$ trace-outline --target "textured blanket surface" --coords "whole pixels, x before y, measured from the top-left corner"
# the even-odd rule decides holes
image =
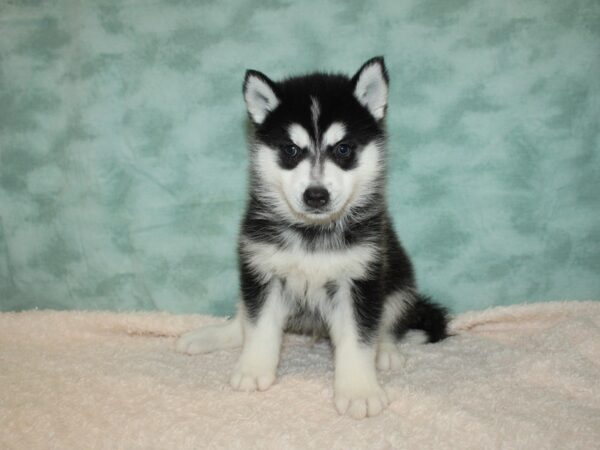
[[[413,338],[400,345],[407,361],[400,371],[379,374],[393,402],[379,417],[358,421],[337,414],[333,405],[331,348],[325,341],[312,344],[307,337],[286,336],[276,384],[264,393],[234,393],[227,384],[239,350],[196,356],[178,355],[174,350],[175,336],[197,326],[222,320],[204,316],[176,316],[159,313],[94,313],[37,311],[0,314],[0,449],[74,448],[161,448],[284,448],[321,449],[382,448],[415,449],[471,448],[542,449],[598,449],[600,432],[600,302],[561,302],[507,307],[458,315],[451,324],[456,335],[439,344],[422,345]]]

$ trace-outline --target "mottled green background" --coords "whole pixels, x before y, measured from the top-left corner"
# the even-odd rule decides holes
[[[260,69],[275,78],[319,68],[353,73],[367,57],[384,54],[392,80],[388,125],[390,137],[390,207],[402,239],[415,261],[421,287],[457,312],[499,304],[560,299],[600,299],[600,2],[596,0],[410,0],[327,2],[313,0],[215,1],[0,1],[0,309],[59,308],[131,310],[158,309],[176,312],[230,313],[237,298],[235,239],[245,197],[246,146],[241,82],[245,68]]]

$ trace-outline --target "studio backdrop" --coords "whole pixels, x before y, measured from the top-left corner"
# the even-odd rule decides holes
[[[319,0],[119,1],[0,1],[0,310],[35,308],[137,310],[230,314],[237,299],[236,235],[245,203],[247,178],[246,113],[240,89],[246,68],[258,69],[274,79],[315,70],[353,74],[366,59],[383,54],[391,79],[387,127],[389,138],[388,198],[395,226],[415,264],[420,288],[456,312],[495,305],[548,300],[600,299],[600,3],[596,0],[453,0],[323,1]]]

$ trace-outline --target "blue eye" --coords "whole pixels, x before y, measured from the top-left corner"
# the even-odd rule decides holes
[[[346,158],[350,156],[352,151],[351,146],[345,143],[341,143],[336,146],[336,147],[334,151],[337,157],[338,156],[344,158]]]
[[[283,150],[286,156],[293,158],[299,155],[300,153],[300,148],[295,145],[291,144],[284,147],[283,146]]]

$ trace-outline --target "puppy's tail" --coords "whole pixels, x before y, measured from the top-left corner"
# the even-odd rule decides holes
[[[395,333],[398,338],[402,337],[409,329],[416,329],[424,331],[427,335],[429,343],[438,342],[448,337],[448,312],[446,308],[435,303],[427,296],[420,294],[416,294],[414,300],[410,305],[408,310],[395,325]]]

